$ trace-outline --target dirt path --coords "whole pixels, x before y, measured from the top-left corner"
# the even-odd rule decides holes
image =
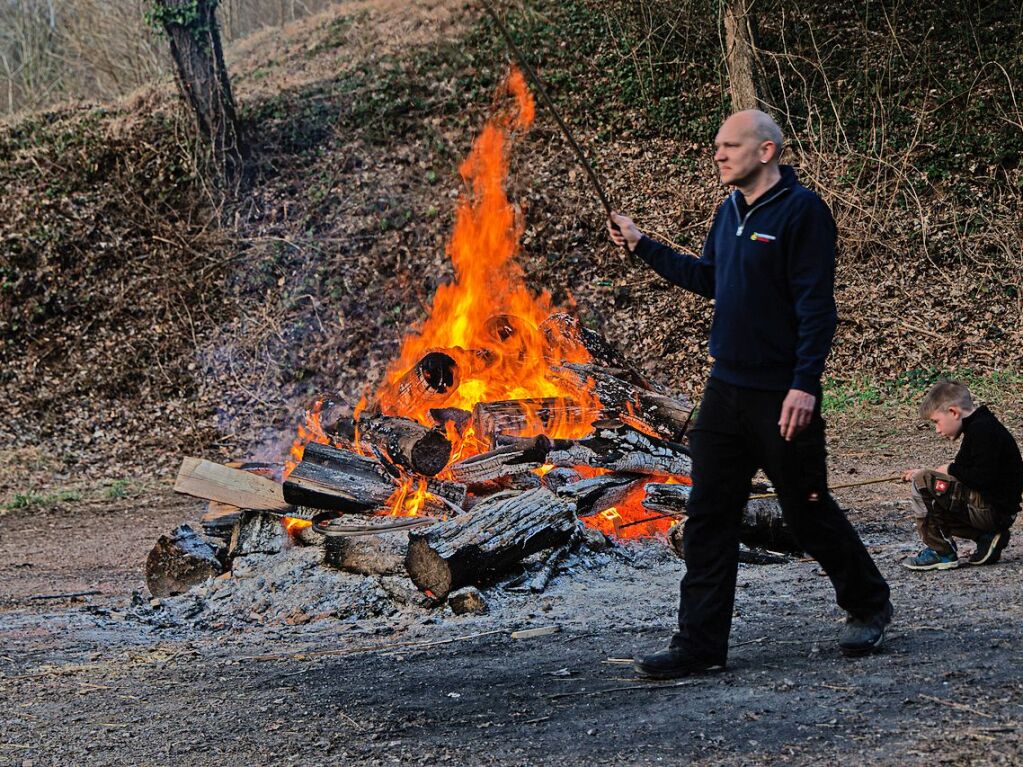
[[[914,548],[899,486],[880,486],[840,496],[893,587],[896,616],[886,654],[853,661],[840,657],[833,643],[843,617],[834,605],[829,584],[813,562],[742,568],[729,673],[675,683],[637,683],[628,666],[608,661],[662,645],[670,630],[681,563],[652,549],[639,549],[635,567],[623,562],[560,576],[542,597],[491,595],[491,615],[459,618],[442,608],[401,624],[387,618],[203,631],[146,625],[131,619],[131,590],[141,588],[141,561],[157,534],[198,513],[198,504],[165,496],[152,503],[109,505],[37,514],[11,512],[4,519],[0,549],[0,702],[0,765],[316,764],[342,759],[344,764],[427,763],[526,764],[799,763],[851,757],[855,763],[1017,764],[1023,757],[1023,645],[1020,640],[1019,584],[1023,573],[1023,535],[1012,541],[1001,564],[931,576],[902,571],[896,560]],[[940,458],[943,448],[923,432],[910,431],[893,444],[846,439],[835,448],[834,478],[879,472],[923,449]],[[557,624],[561,633],[528,640],[511,640],[515,628]],[[28,600],[31,595],[96,589],[102,594],[78,600]],[[880,418],[847,431],[858,436],[885,425]]]

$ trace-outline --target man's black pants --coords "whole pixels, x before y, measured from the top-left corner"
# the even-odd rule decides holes
[[[859,537],[828,492],[824,423],[820,411],[820,395],[811,423],[788,443],[781,437],[778,422],[786,392],[754,390],[735,386],[712,377],[708,382],[695,425],[689,431],[693,463],[693,487],[683,534],[686,569],[681,585],[679,630],[671,643],[705,660],[725,662],[735,596],[741,514],[748,499],[752,477],[762,467],[776,489],[786,522],[805,551],[818,561],[834,584],[838,605],[855,616],[866,619],[883,609],[889,598],[889,589]]]

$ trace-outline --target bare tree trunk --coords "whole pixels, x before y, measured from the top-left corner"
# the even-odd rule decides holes
[[[212,151],[217,173],[230,189],[237,190],[244,180],[248,149],[242,137],[224,59],[216,15],[217,0],[154,0],[156,15],[168,35],[179,86],[196,117],[199,134],[209,145]]]
[[[723,0],[723,23],[725,35],[725,61],[729,79],[729,87],[733,111],[759,108],[759,102],[755,78],[755,68],[756,58],[754,38],[754,20],[751,14],[752,0]]]

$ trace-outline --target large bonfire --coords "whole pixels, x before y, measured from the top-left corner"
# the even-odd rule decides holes
[[[406,335],[377,392],[361,400],[354,414],[356,425],[363,413],[406,417],[431,428],[438,426],[437,410],[470,411],[480,403],[520,401],[524,415],[517,436],[546,435],[551,438],[582,438],[591,432],[594,415],[603,408],[591,381],[557,374],[567,364],[585,365],[593,361],[586,347],[560,336],[552,343],[551,318],[566,318],[565,309],[555,305],[548,290],[535,294],[528,289],[516,258],[523,229],[522,217],[505,194],[509,151],[515,137],[523,134],[533,122],[536,107],[520,72],[513,69],[498,90],[497,113],[487,122],[460,168],[464,186],[447,252],[454,267],[454,281],[438,287],[424,323]],[[626,532],[620,525],[625,520],[650,518],[650,512],[641,506],[643,491],[641,485],[616,505],[585,521],[605,531],[634,536],[666,531],[673,520],[663,519],[632,527]],[[488,435],[475,433],[472,425],[448,420],[442,426],[453,447],[449,465],[492,448]],[[300,426],[285,468],[286,476],[301,459],[306,443],[332,443],[320,422],[320,406],[316,406]],[[427,494],[425,480],[409,476],[389,502],[391,514],[417,515]],[[599,474],[602,469],[579,468],[584,477]],[[428,397],[421,396],[423,379],[430,385]],[[649,478],[658,482],[676,481],[663,476]],[[551,467],[536,469],[541,475]]]

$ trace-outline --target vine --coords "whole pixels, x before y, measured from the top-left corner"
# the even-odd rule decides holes
[[[145,22],[159,34],[165,35],[170,28],[177,27],[189,30],[194,40],[200,44],[204,43],[211,31],[209,26],[204,22],[202,5],[205,5],[211,18],[215,15],[218,0],[188,0],[184,2],[167,2],[167,0],[148,0],[144,15]]]

